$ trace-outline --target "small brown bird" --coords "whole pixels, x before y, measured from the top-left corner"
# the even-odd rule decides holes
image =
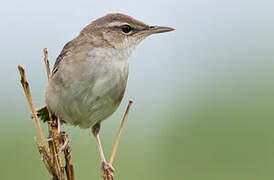
[[[118,14],[109,14],[94,21],[90,24],[86,26],[76,38],[66,44],[57,59],[54,66],[49,84],[46,90],[46,107],[39,110],[38,115],[46,122],[48,115],[48,110],[58,117],[63,122],[83,128],[92,128],[92,132],[96,139],[98,145],[101,158],[102,172],[107,172],[111,173],[115,170],[106,161],[100,141],[99,135],[100,123],[116,111],[124,95],[128,77],[129,63],[129,58],[138,43],[147,37],[152,34],[173,31],[173,28],[157,26],[150,26],[144,23],[126,15],[117,13]],[[104,179],[108,179],[104,173],[103,174]]]

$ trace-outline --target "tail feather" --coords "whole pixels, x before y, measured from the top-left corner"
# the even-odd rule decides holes
[[[45,106],[37,110],[37,114],[38,118],[44,122],[46,122],[50,120],[49,117],[49,112],[47,107]],[[53,115],[52,116],[53,116],[53,119],[57,118]]]

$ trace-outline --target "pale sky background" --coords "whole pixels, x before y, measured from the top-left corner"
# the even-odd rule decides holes
[[[264,73],[271,71],[274,67],[265,65],[267,63],[273,64],[273,37],[274,24],[273,20],[274,14],[273,9],[274,1],[247,1],[201,0],[189,1],[183,0],[131,1],[28,1],[12,0],[2,2],[0,8],[1,31],[0,38],[1,59],[0,63],[1,69],[0,79],[2,86],[1,101],[9,101],[14,107],[18,102],[18,98],[23,95],[18,93],[18,75],[16,65],[21,64],[26,68],[31,84],[36,86],[34,90],[38,97],[43,93],[46,81],[44,74],[44,67],[42,63],[42,49],[47,46],[52,65],[65,43],[74,38],[83,27],[95,19],[111,12],[118,12],[125,13],[152,25],[162,25],[174,27],[176,31],[166,34],[151,36],[138,46],[131,59],[131,66],[126,98],[135,99],[144,103],[147,98],[156,105],[162,108],[172,104],[174,100],[184,102],[186,98],[199,96],[205,91],[220,83],[236,83],[233,79],[240,80],[256,73],[258,67]],[[10,106],[1,107],[4,111],[10,111]],[[36,83],[41,83],[42,87],[38,88]],[[162,100],[167,100],[166,104],[162,104]],[[256,62],[262,62],[259,66]],[[265,74],[264,78],[270,78]],[[232,82],[228,80],[232,78]]]

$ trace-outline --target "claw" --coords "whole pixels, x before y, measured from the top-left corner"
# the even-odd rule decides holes
[[[113,180],[114,174],[114,168],[112,167],[113,166],[104,161],[102,161],[101,164],[102,175],[104,179],[105,180]]]
[[[64,138],[65,138],[65,140],[62,146],[59,151],[59,153],[62,153],[68,146],[68,144],[70,140],[68,136],[66,134]]]
[[[60,147],[59,153],[62,153],[68,146],[69,141],[70,141],[69,137],[65,134],[63,133],[65,132],[60,132],[62,133],[58,133],[57,136],[53,137],[49,137],[47,140],[48,142],[52,141],[59,140],[59,143],[62,144],[61,149]]]
[[[50,137],[46,140],[49,141],[58,140],[62,139],[62,135],[61,134],[59,135],[58,133],[58,135],[54,137]]]

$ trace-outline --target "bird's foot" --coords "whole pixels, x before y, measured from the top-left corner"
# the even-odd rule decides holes
[[[59,133],[54,137],[51,137],[46,140],[51,141],[53,141],[58,140],[61,145],[62,143],[61,149],[60,147],[59,153],[63,152],[67,147],[70,140],[68,136],[63,132]]]
[[[63,133],[65,134],[61,137],[64,138],[62,140],[63,144],[60,149],[59,151],[60,153],[64,151],[68,146],[68,144],[70,140],[67,134]]]
[[[57,135],[53,137],[49,137],[47,140],[49,141],[60,140],[63,138],[62,133],[60,134],[58,133]]]
[[[114,174],[114,168],[112,167],[113,166],[104,161],[102,161],[101,164],[102,175],[104,180],[113,180]]]

